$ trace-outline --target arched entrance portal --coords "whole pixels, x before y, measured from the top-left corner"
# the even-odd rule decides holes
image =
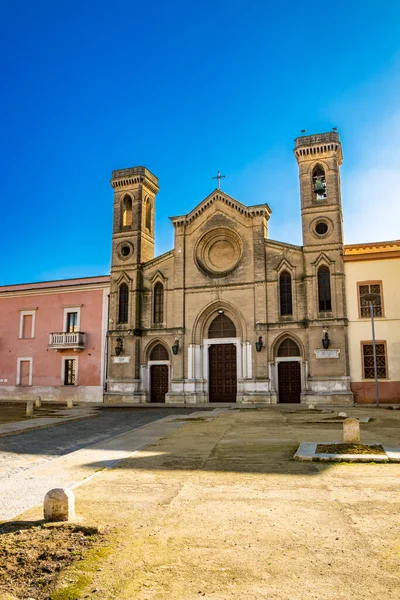
[[[279,346],[277,355],[278,369],[278,379],[279,403],[300,403],[301,385],[301,365],[299,360],[300,352],[299,348],[295,342],[291,339],[287,338]]]
[[[162,344],[156,344],[152,350],[150,356],[150,362],[153,362],[150,367],[150,401],[161,403],[165,402],[165,396],[169,389],[169,359],[168,352]]]
[[[232,343],[217,343],[209,345],[209,402],[236,402],[237,386],[237,372],[236,345]],[[208,335],[208,339],[236,338],[236,329],[234,324],[228,317],[221,313],[212,322],[209,328]]]

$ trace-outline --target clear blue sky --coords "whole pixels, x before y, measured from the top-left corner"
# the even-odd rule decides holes
[[[272,209],[270,238],[301,244],[299,193],[293,141],[303,127],[309,133],[339,128],[344,148],[342,179],[346,243],[400,238],[400,3],[396,0],[340,0],[336,2],[231,0],[191,2],[75,0],[1,0],[1,177],[2,203],[0,284],[109,273],[113,193],[109,185],[111,170],[143,164],[159,177],[161,190],[157,198],[156,253],[172,248],[173,232],[167,216],[186,213],[216,187],[211,178],[219,169],[227,176],[221,188],[245,204],[268,202]]]

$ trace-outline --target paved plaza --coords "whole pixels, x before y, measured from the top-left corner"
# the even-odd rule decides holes
[[[77,518],[82,524],[111,527],[114,534],[99,568],[85,573],[85,560],[61,574],[59,585],[68,589],[85,574],[90,582],[81,589],[79,598],[95,592],[96,598],[122,600],[191,600],[202,597],[208,600],[236,600],[240,598],[255,600],[348,600],[397,599],[400,595],[399,561],[400,491],[399,465],[303,463],[291,460],[300,441],[334,441],[341,438],[342,425],[330,421],[330,414],[276,407],[262,410],[225,410],[211,419],[206,413],[184,418],[153,421],[135,432],[120,434],[118,447],[133,451],[135,437],[147,433],[147,444],[111,469],[98,471],[101,463],[90,453],[78,472],[96,475],[75,489]],[[400,412],[366,407],[345,409],[350,416],[369,416],[373,419],[362,426],[362,438],[366,443],[379,442],[395,445],[400,437]],[[33,522],[42,517],[42,506],[37,506],[20,517]]]
[[[189,414],[191,409],[141,409],[137,410],[121,409],[98,410],[96,416],[41,429],[37,429],[19,434],[0,437],[0,485],[2,492],[0,496],[0,519],[10,519],[27,509],[42,501],[44,494],[52,487],[72,486],[92,473],[91,469],[84,470],[85,456],[85,449],[92,448],[97,454],[99,461],[107,462],[109,455],[115,448],[115,441],[117,437],[172,414]]]

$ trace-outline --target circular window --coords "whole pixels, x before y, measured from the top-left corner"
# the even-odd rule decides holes
[[[126,260],[127,259],[132,255],[134,250],[133,245],[129,242],[122,242],[117,248],[117,252],[120,259]]]
[[[328,230],[328,225],[324,222],[318,222],[315,227],[315,230],[317,234],[322,235],[326,234]]]
[[[205,234],[200,240],[195,249],[195,259],[198,266],[209,274],[215,276],[224,276],[235,268],[240,260],[242,255],[242,245],[240,237],[234,231],[224,228],[218,228]]]

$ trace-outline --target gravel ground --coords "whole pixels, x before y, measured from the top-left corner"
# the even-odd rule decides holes
[[[98,416],[45,429],[39,429],[16,435],[0,438],[0,519],[10,519],[42,501],[44,493],[53,487],[68,487],[90,474],[79,468],[79,451],[81,450],[83,464],[86,458],[84,449],[95,444],[101,449],[101,442],[107,443],[114,437],[148,424],[172,414],[190,414],[193,409],[143,409],[139,410],[123,409],[110,409],[99,411]],[[63,460],[74,452],[73,468]]]
[[[120,533],[115,549],[101,564],[102,569],[95,572],[82,597],[96,589],[96,600],[163,600],[170,598],[176,600],[342,600],[398,600],[400,596],[400,488],[399,465],[301,463],[291,460],[298,443],[305,440],[332,441],[341,437],[342,424],[311,425],[309,414],[287,414],[278,410],[253,411],[230,411],[210,421],[187,421],[185,426],[96,477],[76,490],[76,501],[80,516],[88,523],[114,525]],[[361,428],[362,440],[394,444],[399,438],[400,415],[381,410],[372,412],[375,420]],[[351,416],[371,415],[371,410],[348,409]],[[78,574],[82,574],[85,562],[81,561]]]

